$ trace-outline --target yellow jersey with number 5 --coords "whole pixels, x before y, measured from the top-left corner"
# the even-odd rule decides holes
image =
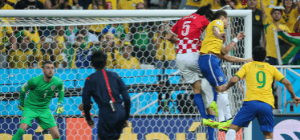
[[[253,61],[242,66],[242,67],[235,75],[241,78],[245,77],[246,86],[247,88],[246,95],[244,101],[261,101],[271,105],[274,109],[275,108],[274,103],[274,97],[272,91],[272,85],[274,78],[278,81],[282,81],[285,77],[278,71],[278,69],[271,65],[265,62],[263,62]]]
[[[206,29],[206,32],[204,40],[202,42],[200,52],[206,54],[209,52],[212,52],[216,54],[220,54],[222,49],[223,40],[220,39],[216,37],[215,36],[213,33],[213,28],[218,26],[220,33],[224,33],[224,24],[222,20],[215,20],[210,23],[209,24]]]

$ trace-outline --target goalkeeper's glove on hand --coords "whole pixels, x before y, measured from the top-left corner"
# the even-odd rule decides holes
[[[20,104],[16,107],[21,111],[23,111],[23,106],[24,108],[23,103],[18,103]]]
[[[61,115],[64,111],[64,109],[62,105],[63,104],[59,102],[57,108],[56,113],[58,114],[56,115]]]

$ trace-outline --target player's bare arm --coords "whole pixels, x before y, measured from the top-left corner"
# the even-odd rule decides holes
[[[176,43],[178,39],[177,37],[178,36],[173,33],[171,31],[166,37],[166,39],[173,43]]]
[[[244,62],[251,62],[254,60],[252,58],[248,59],[240,58],[232,56],[230,56],[226,54],[225,55],[223,54],[219,54],[218,57],[225,60],[229,62],[239,63]]]
[[[235,76],[232,77],[227,85],[223,90],[222,88],[222,91],[226,91],[227,90],[238,82],[240,79],[239,77],[235,75]]]
[[[300,102],[300,98],[295,95],[292,84],[291,85],[290,81],[285,78],[281,81],[282,85],[283,83],[284,85],[287,89],[291,96],[293,100],[293,102],[296,104],[297,108]]]
[[[244,32],[240,32],[231,42],[230,44],[225,47],[222,48],[221,53],[224,54],[228,54],[236,44],[237,42],[245,37]]]
[[[226,33],[222,33],[220,32],[220,28],[218,26],[214,26],[213,29],[213,35],[217,38],[223,40],[224,36],[226,36]]]

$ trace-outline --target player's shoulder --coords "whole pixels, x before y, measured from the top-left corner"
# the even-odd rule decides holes
[[[220,26],[224,24],[222,20],[216,19],[218,20],[213,20],[211,23],[215,25],[220,25]]]
[[[54,82],[63,82],[62,79],[58,78],[60,77],[54,76],[51,78],[56,81]]]
[[[106,70],[107,74],[111,75],[112,77],[116,78],[120,77],[118,73],[112,71]]]

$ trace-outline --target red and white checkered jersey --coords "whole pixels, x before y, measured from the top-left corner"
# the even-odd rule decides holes
[[[199,52],[200,48],[200,45],[197,45],[200,43],[201,45],[200,38],[200,37],[205,28],[209,23],[208,19],[207,19],[203,16],[201,16],[195,13],[194,13],[189,16],[186,16],[182,18],[173,26],[172,30],[171,30],[173,34],[176,34],[179,40],[177,40],[177,43],[178,45],[176,53],[182,54],[184,53]]]

